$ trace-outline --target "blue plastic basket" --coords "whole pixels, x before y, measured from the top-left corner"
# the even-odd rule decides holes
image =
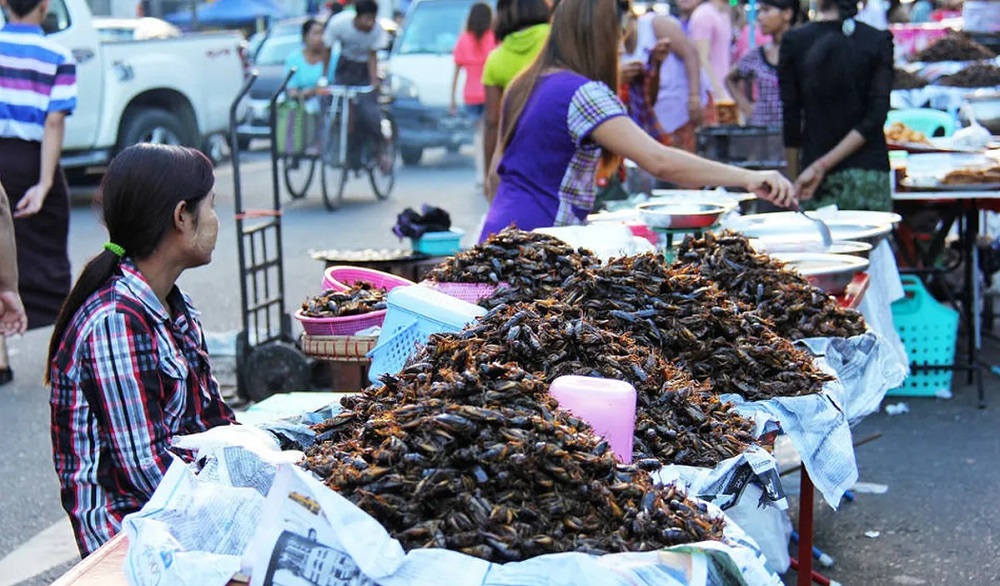
[[[906,296],[892,304],[892,312],[895,328],[907,350],[911,365],[933,366],[938,365],[950,365],[954,362],[959,316],[958,312],[937,302],[929,293],[918,278],[907,275],[902,277],[904,291]],[[951,370],[932,370],[912,372],[900,387],[888,391],[887,396],[934,396],[941,390],[951,388],[952,374]]]
[[[374,384],[382,374],[394,374],[400,371],[419,344],[424,344],[433,333],[460,332],[466,325],[485,313],[484,308],[422,286],[398,287],[388,293],[387,300],[388,309],[377,346],[368,353],[371,363],[369,369],[369,378]]]

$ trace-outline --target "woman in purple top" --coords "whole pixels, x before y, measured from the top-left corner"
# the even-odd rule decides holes
[[[630,8],[627,0],[562,0],[555,12],[549,40],[536,61],[505,91],[500,128],[499,162],[491,180],[498,186],[479,241],[513,224],[522,230],[583,223],[593,204],[596,189],[595,174],[598,167],[614,169],[622,157],[627,157],[658,178],[680,185],[696,187],[710,185],[741,186],[782,206],[795,202],[791,184],[776,171],[752,171],[714,162],[659,144],[633,122],[612,89],[618,86],[618,61],[616,52],[607,48],[620,46],[623,23]]]

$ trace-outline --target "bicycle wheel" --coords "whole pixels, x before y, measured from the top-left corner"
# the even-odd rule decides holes
[[[367,167],[368,178],[373,191],[379,200],[384,200],[388,198],[395,184],[395,173],[398,155],[395,142],[396,131],[394,122],[388,121],[383,121],[389,123],[390,127],[389,136],[386,141],[386,153],[390,159],[392,164],[388,172],[381,171],[377,157],[373,156]]]
[[[350,170],[345,166],[340,166],[327,160],[322,166],[321,175],[322,191],[325,205],[328,211],[334,211],[339,208],[342,203],[345,188]]]
[[[282,163],[284,183],[289,195],[294,199],[299,199],[303,198],[311,185],[315,171],[316,159],[297,155],[287,155],[282,157]]]

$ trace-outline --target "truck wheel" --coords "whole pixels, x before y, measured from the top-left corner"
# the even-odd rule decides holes
[[[148,143],[191,146],[191,141],[189,133],[180,119],[174,115],[166,111],[158,109],[140,109],[130,113],[124,124],[119,147],[121,149],[140,143]]]
[[[401,147],[400,151],[402,160],[406,166],[415,166],[419,164],[423,153],[423,149],[419,147]]]

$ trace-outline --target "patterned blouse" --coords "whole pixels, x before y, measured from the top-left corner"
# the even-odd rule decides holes
[[[523,230],[582,223],[593,206],[597,190],[595,175],[601,158],[601,148],[592,138],[591,133],[602,124],[612,118],[628,115],[624,105],[610,87],[567,70],[542,76],[524,107],[509,145],[505,150],[497,170],[500,180],[495,198],[488,213],[480,241],[512,224]]]
[[[735,68],[740,78],[754,81],[756,99],[754,103],[749,123],[752,126],[780,127],[783,121],[782,108],[778,83],[777,66],[767,62],[764,52],[764,47],[760,47],[747,53],[737,62]]]
[[[52,391],[51,397],[53,458],[61,487],[62,505],[69,515],[80,552],[85,557],[120,531],[122,517],[141,508],[153,493],[173,458],[168,450],[172,436],[195,433],[235,422],[234,414],[224,402],[212,373],[199,316],[188,297],[175,287],[167,298],[173,311],[166,310],[133,262],[127,257],[120,262],[119,273],[86,300],[67,327],[51,367]]]

